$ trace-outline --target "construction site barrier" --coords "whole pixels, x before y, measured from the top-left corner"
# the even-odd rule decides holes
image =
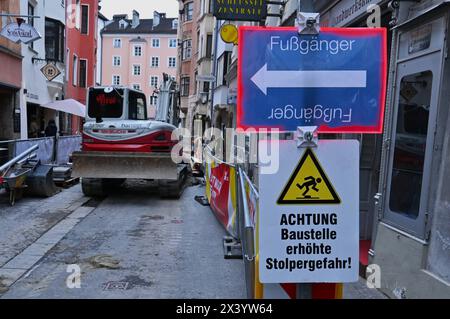
[[[258,205],[259,193],[242,167],[238,167],[239,181],[239,187],[238,191],[239,205],[239,211],[242,222],[241,237],[244,265],[247,293],[247,297],[250,299],[258,299],[262,298],[262,286],[259,280],[259,275],[257,265],[259,241],[257,229],[258,224],[257,220],[259,212]]]
[[[259,279],[259,192],[257,187],[248,176],[244,165],[235,165],[224,162],[212,154],[212,150],[206,146],[204,150],[205,166],[206,194],[212,210],[227,232],[241,243],[244,266],[247,295],[248,299],[296,299],[301,297],[300,285],[307,285],[312,299],[342,299],[343,293],[343,285],[334,283],[320,283],[306,284],[290,283],[262,284]]]
[[[81,144],[82,140],[80,135],[72,135],[74,136],[69,136],[47,137],[31,139],[0,141],[0,145],[2,149],[7,150],[7,156],[2,159],[4,162],[20,154],[34,145],[38,145],[39,148],[35,152],[42,164],[53,164],[62,165],[67,164],[72,153],[81,149]]]
[[[239,236],[237,218],[236,183],[236,171],[235,167],[224,162],[211,154],[210,149],[205,151],[205,156],[206,162],[205,169],[206,191],[206,195],[211,208],[217,218],[229,234],[238,240]]]
[[[11,143],[14,150],[14,157],[20,154],[31,147],[35,145],[39,146],[38,150],[36,151],[37,157],[41,162],[43,164],[48,164],[53,163],[54,159],[55,149],[55,137],[46,137],[44,138],[40,138],[24,140],[16,140]]]
[[[56,147],[55,164],[66,164],[70,161],[70,157],[73,152],[81,150],[81,146],[82,140],[80,135],[75,135],[71,136],[61,136],[57,138],[56,143]]]

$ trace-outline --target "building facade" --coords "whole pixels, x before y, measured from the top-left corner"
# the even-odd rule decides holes
[[[179,0],[179,6],[180,10],[179,21],[178,39],[179,43],[178,52],[178,57],[180,62],[177,77],[180,87],[180,103],[182,126],[192,130],[193,117],[196,100],[197,82],[196,84],[197,65],[196,61],[198,56],[198,23],[197,18],[200,11],[200,1]]]
[[[216,21],[212,14],[212,0],[179,0],[180,15],[179,17],[181,21],[178,34],[179,42],[179,58],[181,62],[178,71],[178,80],[180,85],[182,125],[190,131],[192,136],[200,135],[203,136],[206,129],[213,125],[212,120],[213,90],[215,86],[216,79],[214,74],[215,64],[214,54],[217,43],[217,37],[215,37]]]
[[[157,89],[163,79],[163,72],[175,78],[177,67],[177,40],[178,18],[167,18],[165,13],[154,12],[153,19],[140,19],[138,11],[133,11],[132,19],[128,19],[128,15],[115,15],[112,21],[102,30],[102,86],[117,85],[132,87],[142,91],[147,95],[148,115],[154,119],[157,97]]]
[[[102,42],[101,31],[105,28],[108,23],[109,25],[109,20],[100,12],[99,12],[97,20],[97,50],[96,54],[97,64],[95,78],[95,83],[97,86],[101,85],[102,81],[101,82],[102,74],[102,55],[103,51]]]
[[[0,73],[0,128],[0,140],[6,140],[20,137],[21,127],[20,116],[21,112],[20,105],[20,96],[19,92],[22,85],[22,57],[20,45],[13,42],[3,37],[0,37],[0,65],[2,65],[2,70]],[[0,0],[0,13],[7,14],[20,14],[20,4],[19,0],[10,1]],[[0,29],[11,22],[16,22],[14,18],[0,17]]]
[[[54,120],[61,134],[71,134],[70,124],[70,115],[44,106],[55,101],[64,99],[64,92],[66,65],[65,38],[66,6],[65,1],[59,1],[55,4],[48,1],[20,0],[20,11],[22,15],[28,15],[40,17],[27,20],[40,34],[42,38],[29,44],[22,44],[23,63],[22,68],[22,88],[20,100],[21,128],[21,138],[33,138],[45,136],[44,131],[50,120]],[[59,75],[49,81],[41,71],[46,65],[51,65]]]
[[[67,68],[66,77],[66,87],[65,98],[76,100],[86,106],[87,88],[95,85],[95,77],[97,66],[97,21],[99,10],[99,0],[68,0],[67,5],[71,7],[70,12],[76,13],[68,18],[66,29],[67,39],[67,59],[66,64]],[[72,115],[70,119],[70,126],[73,134],[80,134],[82,127],[82,118]]]

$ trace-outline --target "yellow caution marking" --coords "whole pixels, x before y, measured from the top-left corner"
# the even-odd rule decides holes
[[[283,205],[287,205],[292,204],[297,205],[320,204],[340,204],[341,201],[334,188],[320,164],[316,156],[312,150],[308,148],[303,155],[278,199],[276,204]]]

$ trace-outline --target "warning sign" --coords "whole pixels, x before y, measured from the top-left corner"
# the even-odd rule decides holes
[[[277,202],[279,205],[288,204],[339,204],[341,201],[315,155],[313,151],[308,148],[300,160],[296,168],[282,192]]]
[[[321,140],[317,147],[312,149],[298,148],[295,141],[285,141],[279,144],[280,157],[279,170],[273,174],[259,174],[260,193],[259,206],[259,273],[261,283],[351,282],[358,281],[359,263],[359,142],[350,140]],[[259,149],[260,167],[264,166],[264,156],[263,151],[276,149],[275,145],[267,145],[275,141],[260,141]]]

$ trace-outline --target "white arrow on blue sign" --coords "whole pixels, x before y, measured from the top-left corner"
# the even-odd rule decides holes
[[[367,85],[367,71],[348,71],[344,70],[328,71],[306,71],[302,70],[296,71],[279,71],[277,70],[267,71],[267,64],[265,64],[251,79],[266,96],[267,94],[267,88],[338,88],[365,88]]]
[[[333,132],[338,133],[381,133],[382,129],[385,103],[387,57],[386,32],[385,28],[322,28],[320,35],[299,35],[296,28],[240,27],[238,86],[238,128],[278,128],[284,131],[295,131],[298,126],[318,126],[321,133]]]

